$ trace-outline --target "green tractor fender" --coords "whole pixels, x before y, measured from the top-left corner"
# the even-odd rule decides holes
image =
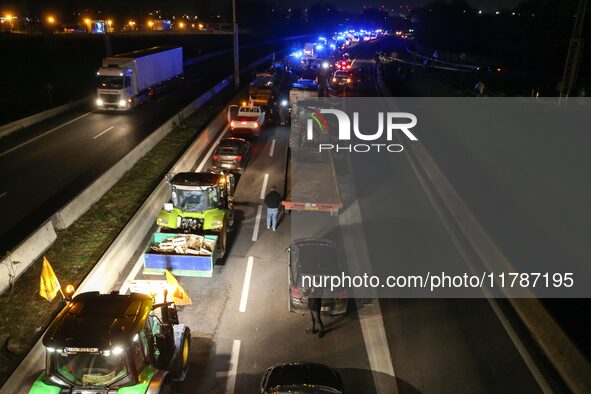
[[[213,209],[208,211],[204,212],[204,221],[203,226],[204,230],[219,230],[226,226],[229,219],[229,214],[227,210],[223,209]]]
[[[45,378],[45,372],[43,372],[32,385],[29,391],[29,394],[60,394],[61,388],[57,386],[48,385],[44,382]]]
[[[178,219],[179,215],[179,211],[176,209],[169,211],[162,209],[160,212],[156,221],[157,225],[168,228],[175,229],[177,228]]]

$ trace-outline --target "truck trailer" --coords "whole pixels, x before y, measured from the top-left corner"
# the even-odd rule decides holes
[[[117,55],[103,59],[101,68],[97,72],[97,95],[96,104],[99,109],[124,111],[132,108],[147,101],[156,94],[165,89],[167,85],[183,75],[183,56],[181,47],[154,47],[148,49]]]
[[[318,144],[329,141],[330,136],[314,126],[313,140],[307,140],[306,120],[318,109],[307,107],[304,102],[297,106],[292,113],[292,125],[289,142],[290,152],[290,182],[286,199],[281,203],[287,211],[315,211],[328,212],[332,215],[337,215],[339,210],[343,207],[332,154],[328,151],[318,151]]]

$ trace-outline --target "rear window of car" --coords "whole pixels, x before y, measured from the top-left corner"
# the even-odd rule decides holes
[[[236,120],[241,121],[256,121],[257,119],[257,117],[255,116],[238,116],[236,119]]]
[[[237,146],[221,146],[216,148],[216,154],[221,155],[232,155],[237,154],[239,150]]]

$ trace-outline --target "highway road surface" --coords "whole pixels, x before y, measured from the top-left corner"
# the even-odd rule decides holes
[[[566,392],[561,383],[505,303],[483,299],[411,299],[351,300],[349,313],[337,319],[326,318],[328,333],[322,339],[305,333],[309,317],[288,311],[287,255],[285,251],[292,239],[304,236],[322,236],[326,224],[338,227],[340,218],[318,213],[294,213],[286,215],[275,233],[265,228],[262,197],[272,184],[281,188],[285,181],[284,166],[289,129],[269,125],[255,142],[253,158],[239,181],[235,197],[238,221],[227,257],[222,265],[217,265],[212,278],[179,278],[193,300],[193,305],[184,307],[178,316],[192,329],[191,368],[188,379],[178,388],[181,393],[256,393],[265,368],[277,363],[289,361],[308,361],[325,363],[341,373],[347,393],[521,393]],[[386,235],[389,240],[384,244],[396,250],[401,258],[414,259],[435,257],[462,265],[462,258],[412,167],[403,155],[391,172],[398,184],[397,191],[376,189],[373,177],[352,175],[356,190],[371,190],[370,197],[359,199],[360,214],[367,220],[365,229],[370,249],[379,247]],[[385,216],[378,220],[395,220],[391,234],[376,234],[371,227],[371,218],[383,204],[374,200],[375,196],[388,196],[388,210],[378,210]],[[373,45],[367,45],[351,51],[363,67],[372,68]],[[129,278],[156,278],[141,275],[141,250],[137,250],[137,259],[128,262]],[[295,215],[309,215],[308,234],[301,233],[301,226],[292,226]],[[369,77],[359,89],[364,94],[376,95],[373,77]],[[196,161],[195,168],[208,168],[208,156]],[[405,231],[413,236],[402,237]],[[341,237],[340,233],[329,236]]]
[[[184,80],[177,86],[156,98],[153,102],[140,106],[128,113],[104,113],[96,111],[92,107],[75,109],[42,122],[0,140],[0,210],[4,213],[0,225],[0,254],[4,255],[55,212],[134,148],[157,128],[191,101],[232,73],[232,59],[230,55],[223,55],[186,68]],[[246,65],[270,53],[278,44],[260,48],[252,48],[242,54],[241,65]]]
[[[406,156],[402,155],[390,169],[397,188],[379,187],[380,182],[369,174],[347,174],[348,182],[360,199],[347,204],[341,216],[296,212],[284,216],[276,233],[266,229],[262,198],[273,184],[282,190],[286,180],[285,166],[289,128],[268,125],[254,142],[252,159],[239,180],[235,195],[236,223],[223,264],[216,265],[212,278],[178,278],[193,300],[193,305],[183,307],[179,313],[180,320],[192,329],[189,378],[177,388],[182,393],[256,393],[264,370],[273,364],[291,361],[323,362],[341,373],[347,393],[359,394],[434,393],[532,393],[567,392],[547,361],[504,302],[484,299],[405,299],[351,300],[348,314],[338,318],[325,318],[328,333],[322,338],[304,333],[309,317],[288,311],[287,257],[285,250],[293,239],[306,236],[323,236],[327,225],[339,229],[329,236],[344,239],[348,231],[341,223],[343,213],[356,205],[362,218],[369,250],[387,247],[396,251],[397,257],[411,262],[426,258],[437,258],[446,263],[462,265],[465,261],[423,183]],[[98,122],[81,135],[72,130],[68,134],[74,141],[104,138],[112,147],[122,144],[131,146],[134,138],[128,129],[106,130],[112,125],[100,114],[87,115]],[[380,42],[355,47],[350,52],[368,76],[355,94],[376,96],[372,56]],[[126,262],[127,279],[164,279],[142,274],[142,250],[138,250],[133,260]],[[131,115],[115,115],[139,121],[154,108],[167,107],[166,100]],[[392,221],[391,234],[380,233],[371,225],[374,220]],[[42,143],[31,143],[32,158],[54,148]],[[210,167],[209,152],[203,157],[197,158],[193,168],[198,171]],[[291,226],[296,215],[310,224],[303,232],[301,226]],[[97,154],[109,155],[108,148],[104,147],[86,162],[96,160]],[[127,292],[126,280],[114,287]],[[384,165],[377,156],[369,158],[377,166]],[[26,184],[28,179],[19,177],[18,184]],[[87,152],[79,152],[76,156],[86,156]]]

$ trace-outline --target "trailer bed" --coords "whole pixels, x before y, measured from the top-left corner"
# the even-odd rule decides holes
[[[309,149],[294,149],[291,151],[290,166],[290,183],[289,194],[283,204],[287,210],[297,210],[320,211],[330,212],[332,214],[336,214],[343,205],[341,200],[333,162],[330,152],[320,152]]]

